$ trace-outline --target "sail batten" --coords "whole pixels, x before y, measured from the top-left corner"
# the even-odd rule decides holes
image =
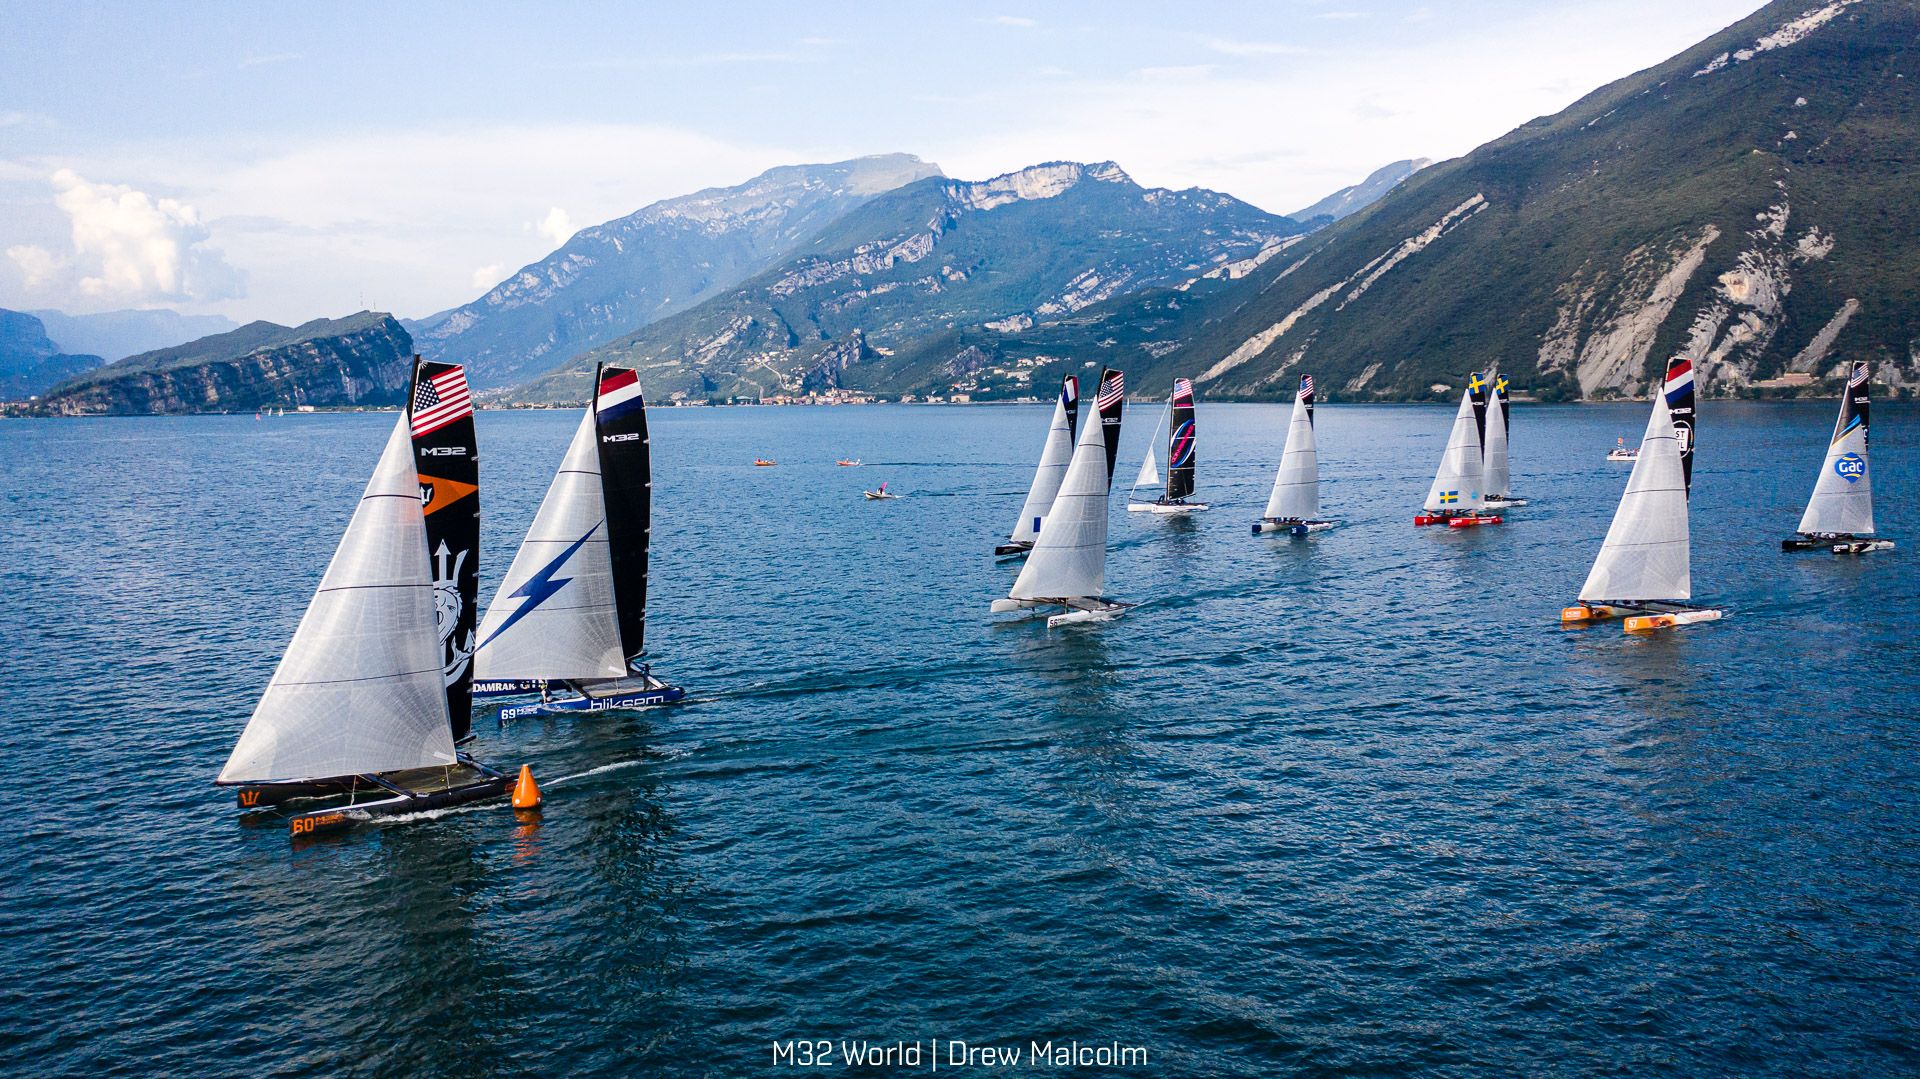
[[[1462,395],[1443,455],[1424,505],[1427,510],[1455,512],[1484,509],[1481,444],[1474,399],[1474,389],[1470,386]]]
[[[1100,596],[1104,590],[1104,565],[1108,528],[1109,443],[1117,441],[1119,421],[1124,402],[1124,379],[1118,371],[1104,371],[1096,401],[1101,422],[1084,424],[1062,484],[1033,549],[1008,595],[1015,600],[1057,600]]]
[[[1031,543],[1039,532],[1061,486],[1075,448],[1075,429],[1078,413],[1078,381],[1076,376],[1066,375],[1063,380],[1039,463],[1018,520],[1009,537],[1011,543]]]
[[[1311,376],[1302,376],[1291,414],[1286,440],[1272,490],[1263,516],[1268,520],[1311,519],[1319,514],[1319,497],[1316,436],[1313,424],[1314,389]]]
[[[1842,535],[1865,536],[1875,532],[1868,447],[1869,431],[1869,411],[1868,364],[1855,362],[1841,399],[1839,415],[1813,490],[1796,531],[1811,535]]]
[[[277,669],[217,780],[224,784],[311,780],[452,764],[456,756],[449,716],[440,638],[436,632],[434,578],[429,564],[426,526],[408,416],[403,414],[396,424],[349,525]]]

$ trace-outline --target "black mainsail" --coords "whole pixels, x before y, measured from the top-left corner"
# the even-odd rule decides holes
[[[598,451],[618,627],[622,650],[629,663],[643,653],[651,515],[651,480],[650,449],[644,399],[635,370],[602,365],[597,369],[595,407]]]
[[[473,406],[463,366],[416,359],[408,414],[433,575],[436,622],[443,655],[445,688],[453,738],[458,743],[471,733],[472,661],[475,640],[480,532],[479,475]]]
[[[1167,501],[1177,501],[1195,493],[1196,440],[1194,393],[1191,381],[1186,378],[1175,378],[1171,400],[1171,418],[1169,423],[1168,468],[1165,495]]]
[[[1665,375],[1663,390],[1679,446],[1685,490],[1689,498],[1697,434],[1695,408],[1696,399],[1695,373],[1689,360],[1682,358],[1673,361]]]

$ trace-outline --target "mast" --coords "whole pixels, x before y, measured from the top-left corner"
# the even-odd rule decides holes
[[[1104,370],[1096,401],[1103,423],[1084,425],[1066,474],[1043,529],[1009,594],[1015,600],[1052,601],[1100,596],[1104,589],[1104,558],[1106,551],[1110,474],[1106,449],[1118,428],[1125,393],[1123,376],[1119,371]]]
[[[1166,492],[1166,500],[1171,501],[1183,499],[1195,491],[1196,436],[1194,397],[1191,381],[1185,378],[1175,378],[1170,402],[1169,447]]]
[[[471,723],[471,657],[475,646],[480,532],[479,473],[474,414],[464,366],[420,360],[416,357],[408,410],[421,501],[426,519],[426,543],[433,568],[438,632],[443,654],[444,683],[453,738],[457,743],[469,734]]]
[[[1875,530],[1868,454],[1869,385],[1868,364],[1858,361],[1853,364],[1842,397],[1834,430],[1811,496],[1797,529],[1800,533],[1830,535],[1871,535]]]
[[[1688,495],[1681,435],[1674,421],[1672,400],[1680,395],[1691,409],[1693,386],[1690,366],[1682,359],[1670,368],[1664,386],[1655,392],[1654,406],[1633,470],[1600,552],[1578,597],[1584,602],[1682,600],[1691,598]]]
[[[627,657],[618,620],[595,408],[587,408],[523,542],[489,604],[480,629],[474,663],[477,676],[485,680],[591,680],[623,677],[627,672]]]
[[[1018,520],[1009,537],[1011,543],[1031,543],[1039,531],[1057,493],[1073,453],[1078,412],[1078,379],[1068,374],[1063,380],[1039,463]]]
[[[1474,392],[1470,385],[1464,392],[1436,475],[1424,504],[1426,510],[1458,512],[1484,509],[1481,452],[1475,418]],[[1472,381],[1480,380],[1476,373]]]
[[[1280,465],[1263,516],[1268,520],[1310,519],[1319,514],[1317,456],[1317,442],[1313,425],[1314,390],[1311,376],[1302,375],[1294,404]]]
[[[643,653],[651,521],[650,447],[643,394],[635,370],[601,365],[597,368],[594,412],[614,594],[624,666]]]
[[[456,753],[447,709],[442,652],[436,629],[436,588],[426,546],[427,532],[407,415],[400,416],[327,570],[271,680],[217,780],[221,784],[295,782],[454,764]]]
[[[1483,448],[1483,481],[1484,495],[1489,498],[1506,498],[1511,491],[1508,432],[1505,416],[1505,405],[1500,391],[1504,379],[1487,385],[1487,408],[1490,414],[1484,427]]]

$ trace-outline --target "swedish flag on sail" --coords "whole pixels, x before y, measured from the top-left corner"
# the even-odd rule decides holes
[[[1450,504],[1459,502],[1459,492],[1456,490],[1449,490],[1439,492],[1439,501],[1443,504]]]
[[[1480,372],[1473,372],[1470,378],[1469,390],[1476,393],[1482,390],[1486,385],[1486,381]]]

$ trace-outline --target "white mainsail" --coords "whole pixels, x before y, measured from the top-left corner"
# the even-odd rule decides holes
[[[1482,487],[1485,497],[1504,498],[1510,494],[1510,471],[1507,427],[1504,417],[1504,409],[1498,380],[1490,376],[1488,380],[1488,404],[1485,422]]]
[[[474,661],[477,680],[541,679],[578,680],[622,677],[628,672],[618,627],[594,410],[589,406],[523,542],[481,621]]]
[[[1074,450],[1072,428],[1068,416],[1065,388],[1058,397],[1041,457],[1028,494],[1010,538],[1012,543],[1031,543],[1035,538],[1058,492]]]
[[[1857,365],[1842,396],[1840,416],[1810,499],[1797,530],[1804,534],[1871,535],[1874,531],[1871,478],[1868,461],[1868,426],[1864,414],[1856,414],[1850,406],[1856,387],[1860,387],[1863,403],[1867,368],[1864,363]]]
[[[1685,600],[1691,598],[1688,499],[1679,441],[1663,388],[1656,386],[1654,408],[1629,481],[1600,552],[1578,597],[1583,601]]]
[[[319,586],[263,696],[217,780],[223,784],[312,780],[456,763],[444,686],[441,644],[435,621],[434,586],[408,415],[402,414]]]
[[[1314,429],[1304,396],[1296,396],[1281,461],[1264,514],[1266,519],[1311,519],[1319,514],[1317,449]]]
[[[1480,439],[1469,390],[1463,393],[1447,445],[1424,505],[1427,510],[1463,511],[1484,509]]]
[[[1044,527],[1009,594],[1015,600],[1048,600],[1099,597],[1104,589],[1104,564],[1108,527],[1108,499],[1104,424],[1083,421],[1075,451]]]

